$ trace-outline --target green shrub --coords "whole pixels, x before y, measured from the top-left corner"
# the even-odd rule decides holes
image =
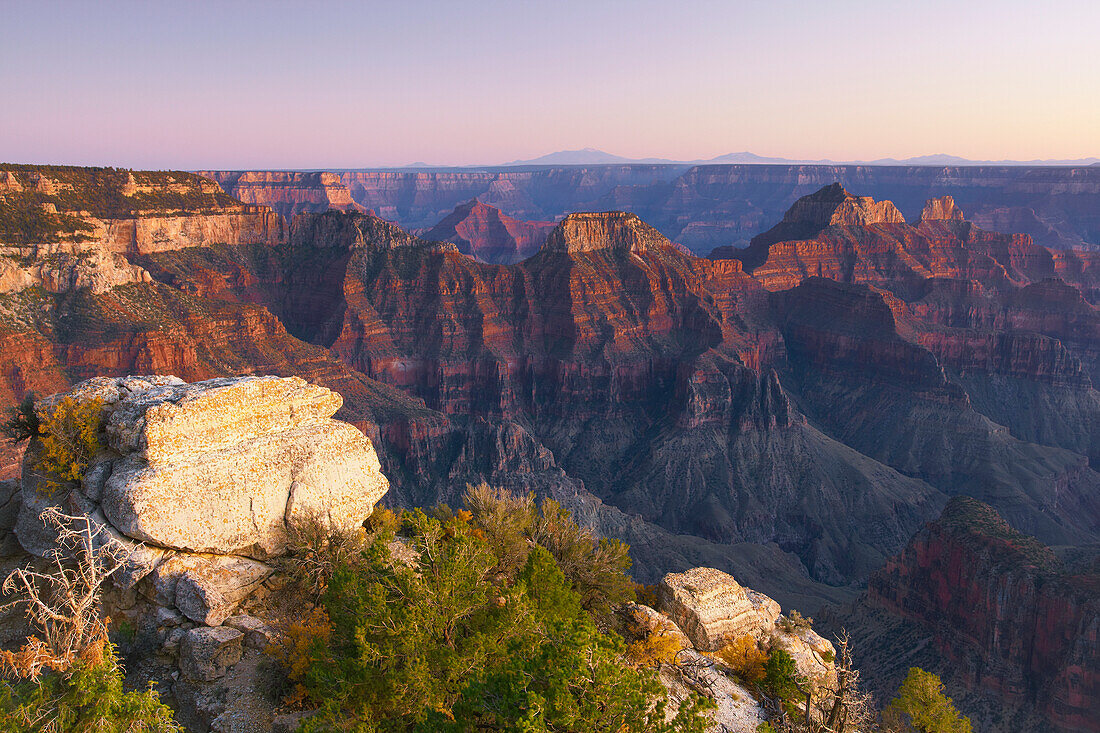
[[[972,723],[956,709],[951,698],[944,695],[943,684],[939,677],[918,667],[911,667],[896,696],[883,714],[884,720],[899,731],[926,733],[972,733]]]
[[[20,402],[8,410],[8,418],[0,428],[0,432],[6,440],[15,443],[19,443],[40,435],[40,425],[39,418],[35,409],[35,396],[33,392],[28,392]]]
[[[603,629],[611,626],[613,609],[635,598],[635,584],[627,573],[631,564],[628,546],[617,540],[599,538],[590,530],[576,524],[567,510],[551,499],[544,499],[536,510],[534,495],[515,496],[503,489],[494,489],[483,483],[478,486],[468,486],[464,501],[472,516],[471,522],[482,534],[498,561],[492,572],[506,580],[513,579],[533,547],[541,546],[551,553],[574,591],[580,595],[583,608],[593,615]]]
[[[302,683],[310,699],[320,704],[319,713],[305,722],[305,730],[422,731],[513,730],[544,731],[704,731],[706,702],[696,696],[686,701],[671,722],[665,723],[666,693],[651,672],[632,669],[623,661],[624,643],[617,636],[601,633],[550,551],[540,547],[532,548],[511,580],[495,572],[500,563],[483,531],[468,520],[468,513],[434,512],[441,520],[418,511],[407,513],[405,537],[420,558],[414,567],[392,561],[388,543],[376,537],[363,552],[361,562],[340,564],[333,573],[322,601],[331,623],[329,643],[310,645],[311,661]]]
[[[123,691],[123,674],[109,646],[104,657],[98,664],[79,662],[65,672],[49,672],[34,680],[12,682],[0,680],[0,729],[14,733],[166,733],[182,730],[173,720],[171,710],[160,702],[158,695],[151,689],[129,692]]]
[[[774,647],[769,655],[764,667],[764,677],[762,685],[765,691],[770,695],[784,701],[793,701],[799,696],[797,668],[794,661],[786,651]]]

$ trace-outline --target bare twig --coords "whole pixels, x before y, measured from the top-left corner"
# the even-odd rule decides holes
[[[124,566],[138,546],[127,547],[109,535],[104,527],[95,525],[89,516],[68,516],[53,506],[43,512],[42,519],[58,531],[57,548],[52,551],[53,568],[41,572],[30,567],[14,570],[3,582],[2,591],[19,597],[1,607],[0,611],[25,604],[28,617],[38,627],[41,637],[31,636],[22,649],[16,652],[0,651],[0,671],[6,675],[36,679],[46,668],[66,672],[76,660],[96,661],[101,657],[107,634],[106,624],[100,613],[100,597],[104,585],[112,575]]]

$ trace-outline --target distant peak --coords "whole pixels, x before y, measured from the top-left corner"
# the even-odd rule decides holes
[[[833,183],[813,193],[798,199],[787,212],[783,219],[783,223],[806,225],[821,229],[830,226],[864,226],[881,223],[904,224],[905,220],[901,213],[891,201],[875,201],[871,196],[854,196],[845,190],[841,183]]]
[[[663,245],[669,245],[669,241],[654,228],[644,222],[634,214],[625,212],[572,213],[558,224],[548,237],[543,249],[550,251],[574,253],[604,250],[628,251],[638,253]]]
[[[952,196],[942,196],[944,197],[931,198],[926,202],[920,216],[920,222],[933,221],[963,221],[964,217],[963,212],[956,206]]]

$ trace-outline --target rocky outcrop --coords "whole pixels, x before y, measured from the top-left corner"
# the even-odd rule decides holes
[[[0,192],[0,201],[19,215],[0,219],[0,293],[18,292],[38,285],[55,294],[86,288],[98,294],[120,285],[151,281],[151,275],[125,257],[185,248],[229,243],[273,245],[286,239],[284,221],[268,207],[246,205],[226,195],[216,183],[192,174],[173,172],[137,172],[112,169],[3,165],[0,170],[9,182]]]
[[[786,651],[795,662],[797,673],[808,682],[807,690],[818,699],[827,699],[836,681],[835,650],[832,644],[820,636],[805,621],[795,624],[781,615],[779,604],[763,594],[741,586],[732,576],[712,568],[698,567],[685,572],[666,575],[657,588],[656,609],[637,603],[627,604],[621,611],[626,637],[640,642],[659,639],[675,653],[659,667],[659,679],[669,691],[673,702],[684,699],[689,690],[703,694],[714,702],[716,708],[707,731],[754,730],[767,719],[756,689],[747,688],[723,662],[717,652],[735,641],[749,637],[757,647],[769,653],[776,650]]]
[[[621,212],[571,214],[559,223],[548,235],[544,248],[548,252],[559,252],[575,254],[605,250],[639,253],[670,246],[667,240],[655,229],[641,221],[635,214]]]
[[[422,234],[422,238],[431,241],[445,241],[454,243],[462,253],[471,255],[481,261],[499,264],[509,264],[521,261],[537,252],[546,240],[547,235],[555,226],[553,222],[523,221],[510,217],[496,208],[475,199],[455,208],[453,212],[433,227]]]
[[[1050,550],[1032,538],[1015,531],[988,506],[967,498],[956,498],[937,520],[918,533],[906,548],[870,579],[866,604],[914,622],[929,630],[937,650],[950,662],[951,682],[992,695],[1006,708],[1038,711],[1056,731],[1100,731],[1096,714],[1100,700],[1100,575],[1068,573]]]
[[[709,652],[717,651],[733,640],[742,636],[762,637],[773,629],[780,614],[779,604],[762,594],[743,588],[731,575],[712,568],[696,568],[686,572],[666,575],[658,587],[658,609],[670,617],[692,642],[697,650]]]
[[[924,282],[937,277],[976,280],[994,288],[1016,287],[1051,276],[1056,272],[1052,252],[1034,244],[1028,236],[989,233],[963,220],[949,197],[929,201],[918,226],[909,226],[898,216],[881,212],[878,204],[855,198],[834,185],[799,200],[780,224],[754,238],[747,249],[718,254],[737,258],[770,290],[790,289],[807,277],[824,277],[845,282],[865,283],[893,290],[906,300],[916,296]]]
[[[55,523],[45,513],[56,508],[80,531],[85,521],[94,545],[115,545],[126,558],[102,591],[102,612],[111,618],[115,644],[131,658],[128,670],[170,687],[180,721],[193,730],[269,730],[274,716],[259,687],[264,649],[277,632],[253,613],[271,608],[265,599],[287,582],[285,576],[274,576],[273,558],[285,552],[288,525],[304,518],[341,531],[356,531],[388,488],[371,441],[351,425],[330,419],[343,402],[339,395],[295,377],[242,377],[187,384],[173,376],[94,378],[36,404],[43,421],[57,409],[75,406],[84,435],[95,436],[99,449],[75,481],[59,474],[44,457],[43,438],[31,438],[19,483],[0,481],[0,554],[6,566],[50,560],[59,549]]]
[[[920,215],[919,222],[942,221],[963,221],[964,217],[962,212],[955,204],[953,197],[949,196],[941,196],[943,197],[932,198],[927,201]]]
[[[79,491],[92,506],[83,512],[92,515],[99,509],[115,531],[151,547],[191,553],[237,554],[263,559],[283,552],[286,522],[317,515],[334,525],[345,529],[362,523],[388,488],[372,444],[355,427],[329,419],[342,403],[338,395],[295,378],[268,377],[213,380],[192,385],[161,378],[94,379],[77,385],[69,396],[80,401],[101,400],[106,407],[103,416],[110,453],[98,460]],[[20,518],[19,535],[29,550],[42,544],[28,539],[39,534],[33,515]],[[30,482],[33,466],[24,473],[24,514],[28,516],[41,480]],[[199,604],[211,609],[216,604],[207,599]],[[248,575],[232,571],[221,576]]]

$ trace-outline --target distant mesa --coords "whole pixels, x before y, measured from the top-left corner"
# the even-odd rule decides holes
[[[500,166],[645,164],[664,165],[751,164],[770,165],[857,165],[925,167],[956,166],[1081,166],[1100,165],[1100,159],[1093,157],[1072,159],[994,160],[978,160],[941,153],[899,159],[890,157],[867,160],[800,159],[764,156],[746,151],[723,154],[707,159],[694,159],[682,160],[654,157],[630,158],[588,147],[578,150],[559,151],[531,159],[510,161]],[[407,167],[423,166],[423,164],[413,164]]]
[[[550,252],[582,253],[603,250],[612,250],[640,253],[661,247],[671,247],[671,243],[657,230],[644,222],[635,214],[623,212],[602,212],[598,213],[577,213],[568,215],[549,235],[543,250]]]

